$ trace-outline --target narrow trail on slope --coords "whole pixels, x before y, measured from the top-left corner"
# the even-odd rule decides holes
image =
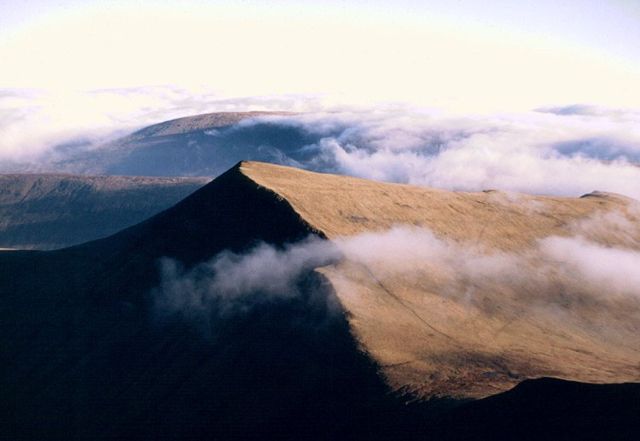
[[[382,281],[375,276],[375,275],[367,265],[361,262],[357,262],[367,273],[372,280],[386,293],[411,314],[428,328],[434,332],[446,338],[459,348],[464,349],[464,347],[453,337],[437,328],[431,324],[413,309],[410,305],[384,285]]]

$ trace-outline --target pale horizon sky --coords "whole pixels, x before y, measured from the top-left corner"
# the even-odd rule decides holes
[[[18,1],[1,0],[0,5],[0,89],[26,89],[59,96],[91,90],[166,86],[228,98],[258,96],[313,95],[326,97],[331,103],[362,105],[392,102],[463,111],[519,111],[543,106],[581,103],[613,107],[638,107],[640,93],[640,3],[633,0],[598,1],[590,0],[519,2],[501,0],[487,1],[331,1],[327,2],[181,1]]]
[[[458,190],[478,191],[489,188],[528,193],[578,196],[598,189],[640,198],[640,37],[640,0],[515,1],[511,0],[379,0],[275,1],[27,0],[0,0],[0,168],[6,171],[41,170],[102,147],[136,129],[173,118],[218,111],[291,110],[303,113],[286,122],[321,137],[315,143],[299,147],[315,154],[310,163],[330,163],[329,171],[372,179]]]

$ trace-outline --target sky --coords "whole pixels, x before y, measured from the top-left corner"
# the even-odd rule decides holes
[[[0,88],[36,91],[59,97],[85,91],[162,86],[176,87],[197,94],[204,91],[224,98],[289,94],[321,96],[330,103],[365,105],[386,102],[401,102],[462,112],[526,110],[546,105],[586,104],[633,108],[640,100],[640,3],[634,0],[505,1],[444,0],[426,1],[216,1],[155,1],[43,0],[23,1],[1,0],[0,5]]]
[[[613,191],[639,199],[640,159],[640,2],[636,0],[569,0],[565,1],[463,0],[230,1],[68,0],[0,0],[0,171],[49,170],[51,153],[61,154],[57,146],[83,142],[95,149],[139,127],[178,117],[216,111],[283,110],[316,113],[319,117],[300,124],[312,131],[338,120],[342,133],[325,133],[314,149],[331,160],[329,171],[376,179],[458,190],[481,190],[486,188],[575,196],[595,190]]]

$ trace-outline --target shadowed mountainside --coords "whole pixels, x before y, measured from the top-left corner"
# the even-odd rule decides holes
[[[29,174],[0,175],[0,248],[37,249],[54,249],[81,243],[107,236],[143,220],[171,206],[208,182],[208,178],[165,178],[86,176]]]
[[[0,324],[2,368],[0,383],[5,398],[0,405],[0,433],[12,439],[422,439],[444,433],[454,439],[513,439],[512,434],[528,435],[517,428],[502,429],[505,412],[549,428],[550,438],[589,437],[594,426],[608,439],[619,439],[639,428],[633,412],[639,385],[601,386],[595,394],[589,385],[565,386],[564,382],[529,381],[513,391],[471,403],[420,399],[448,394],[439,381],[437,390],[429,389],[429,371],[434,365],[453,380],[466,359],[429,357],[448,348],[437,336],[424,334],[424,325],[408,319],[406,308],[397,307],[402,291],[414,296],[415,287],[386,294],[369,286],[360,269],[348,257],[317,270],[304,271],[296,280],[299,296],[269,297],[257,290],[246,302],[214,317],[214,326],[204,335],[182,316],[163,317],[154,313],[154,290],[160,285],[159,259],[169,257],[190,268],[226,249],[241,253],[261,241],[278,247],[312,236],[327,240],[419,219],[435,231],[468,235],[483,229],[475,224],[501,208],[488,202],[489,194],[457,194],[318,174],[259,163],[241,163],[167,211],[108,238],[59,251],[0,253]],[[542,222],[545,217],[519,215],[514,205],[481,236],[496,246],[525,246],[535,235],[563,229],[558,219],[584,216],[594,210],[625,206],[626,200],[599,196],[577,200],[552,198],[548,222],[537,229],[521,228]],[[595,369],[567,371],[568,376],[609,383],[639,379],[632,366],[625,365],[624,349],[617,341],[581,340],[569,342],[586,351],[584,357]],[[502,389],[544,371],[537,366],[506,382],[502,377],[482,383],[482,372],[495,368],[495,360],[467,357],[474,365],[466,374],[481,387],[464,387],[450,380],[450,395],[471,397]],[[590,425],[582,426],[584,405],[599,409],[604,402],[612,411]],[[387,359],[408,353],[427,361],[398,367],[385,365]],[[511,329],[505,331],[513,343],[536,335],[543,323],[524,329],[524,337]],[[546,347],[533,339],[531,360],[550,366],[553,360],[533,356]],[[394,291],[404,286],[380,272],[381,283]],[[468,323],[468,345],[477,345],[476,328]],[[535,398],[545,397],[549,406],[527,409]],[[516,360],[505,357],[505,367],[511,370]],[[524,237],[502,237],[510,229]],[[502,347],[498,346],[480,347],[487,353]],[[559,346],[558,359],[570,353]],[[543,337],[553,346],[555,333]],[[467,215],[462,208],[479,207]]]
[[[380,423],[369,424],[378,416],[391,414],[384,386],[370,361],[358,351],[342,315],[329,313],[331,291],[321,278],[312,275],[300,281],[315,288],[302,290],[308,294],[294,299],[269,302],[247,313],[232,314],[218,323],[216,334],[205,338],[189,324],[176,319],[159,323],[152,311],[151,290],[158,285],[158,260],[166,255],[191,266],[225,249],[243,250],[259,240],[275,244],[299,240],[315,232],[292,211],[290,206],[234,169],[160,215],[107,239],[60,251],[0,253],[0,329],[3,366],[1,385],[5,399],[1,405],[0,433],[13,439],[207,439],[218,437],[226,439],[261,438],[264,433],[280,439],[318,439],[377,437]],[[319,302],[311,293],[322,292]]]
[[[465,439],[508,440],[560,440],[564,441],[617,439],[630,441],[637,438],[640,427],[637,417],[640,412],[640,388],[638,384],[595,385],[544,378],[536,380],[527,380],[510,391],[461,406],[446,414],[431,426],[432,430],[429,434],[432,438],[444,441]]]

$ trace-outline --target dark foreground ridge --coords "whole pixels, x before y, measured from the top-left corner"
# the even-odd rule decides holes
[[[305,274],[299,279],[300,296],[263,301],[216,318],[215,331],[206,336],[180,317],[160,319],[153,313],[153,289],[159,285],[158,261],[165,256],[191,267],[224,250],[243,251],[262,241],[278,246],[321,233],[310,227],[285,200],[250,180],[237,166],[167,211],[109,238],[58,251],[0,253],[0,355],[3,362],[0,374],[0,438],[13,440],[178,439],[288,439],[297,440],[374,439],[535,439],[536,432],[547,439],[626,439],[638,431],[640,385],[595,386],[548,380],[530,381],[505,394],[462,405],[451,401],[417,403],[391,393],[370,359],[358,349],[342,311],[336,309],[331,286],[316,272]]]
[[[637,439],[640,429],[640,384],[613,384],[603,385],[587,384],[548,378],[536,380],[526,380],[510,391],[464,405],[447,414],[433,425],[433,439],[446,440],[474,439],[499,440],[606,440],[610,439],[623,440]]]

